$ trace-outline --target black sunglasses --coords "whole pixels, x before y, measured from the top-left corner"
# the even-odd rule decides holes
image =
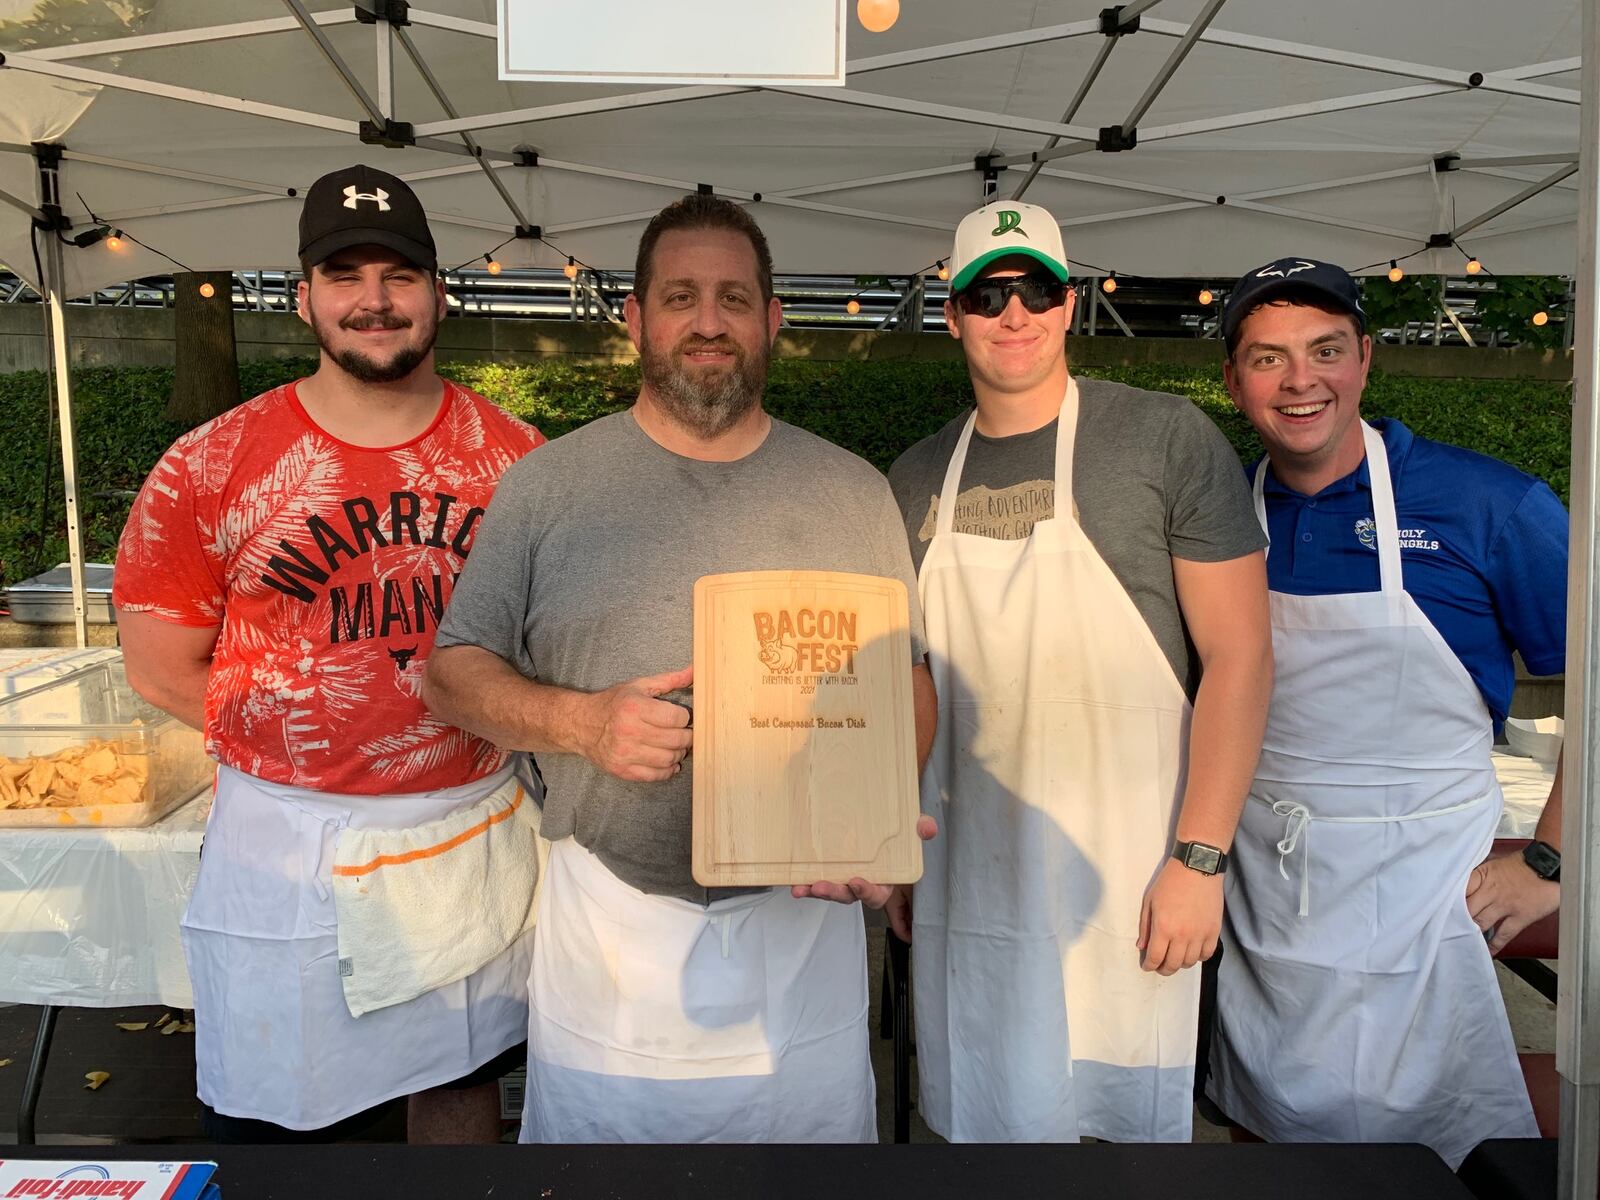
[[[1027,312],[1041,314],[1064,304],[1069,285],[1051,277],[1024,275],[983,280],[970,285],[955,295],[956,303],[963,312],[988,318],[998,317],[1005,309],[1012,295],[1018,296]]]

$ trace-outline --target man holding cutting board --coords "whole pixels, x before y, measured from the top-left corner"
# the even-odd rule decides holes
[[[912,594],[909,621],[918,762],[932,740],[933,698],[909,554],[890,490],[869,464],[764,412],[761,402],[770,350],[781,320],[765,236],[740,206],[702,193],[671,204],[645,230],[625,317],[641,358],[642,388],[633,409],[598,420],[552,443],[538,469],[506,474],[441,630],[423,694],[435,713],[500,745],[534,751],[548,786],[542,831],[553,843],[536,932],[530,1003],[529,1077],[522,1136],[525,1141],[876,1141],[875,1098],[869,1060],[863,923],[855,901],[882,908],[904,929],[904,899],[899,890],[861,878],[776,889],[702,887],[691,874],[690,772],[691,598],[701,576],[758,570],[828,570],[900,580]],[[749,647],[774,672],[798,666],[799,649],[774,619],[769,643]],[[823,615],[799,644],[826,643]]]

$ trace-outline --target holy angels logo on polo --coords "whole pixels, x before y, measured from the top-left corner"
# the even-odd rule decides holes
[[[1430,535],[1430,531],[1425,527],[1414,527],[1398,529],[1398,541],[1400,548],[1405,549],[1436,551],[1440,549],[1440,543],[1437,538]],[[1361,517],[1354,524],[1355,536],[1362,546],[1375,551],[1377,547],[1377,535],[1375,521],[1369,517]]]
[[[380,212],[389,212],[392,206],[388,203],[389,193],[381,188],[376,188],[372,193],[364,193],[359,191],[356,185],[346,185],[343,190],[344,200],[342,206],[351,209],[358,209],[360,201],[374,202]]]

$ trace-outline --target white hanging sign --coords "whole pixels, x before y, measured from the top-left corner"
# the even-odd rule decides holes
[[[498,78],[509,81],[590,82],[672,85],[738,85],[843,86],[845,79],[846,0],[585,0],[498,0]]]

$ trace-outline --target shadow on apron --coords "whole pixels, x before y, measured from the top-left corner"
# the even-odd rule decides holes
[[[534,939],[535,959],[530,987],[529,1076],[522,1134],[524,1142],[876,1142],[876,1106],[868,1043],[864,929],[859,906],[792,898],[784,888],[701,905],[638,891],[618,879],[594,855],[569,838],[554,843]]]

